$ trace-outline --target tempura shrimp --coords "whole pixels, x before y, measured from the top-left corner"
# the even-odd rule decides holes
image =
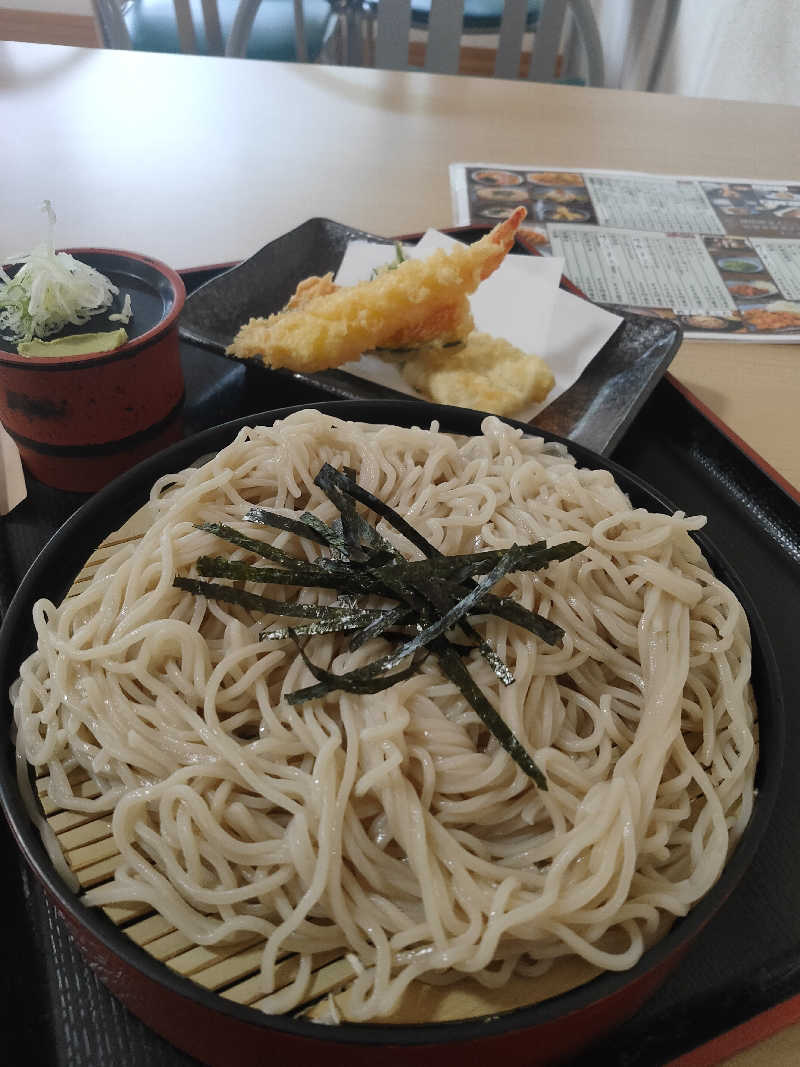
[[[358,358],[363,352],[378,348],[411,348],[436,341],[446,345],[464,339],[474,326],[467,296],[500,265],[513,243],[516,231],[526,214],[520,208],[475,244],[456,248],[451,252],[437,250],[424,259],[410,259],[364,283],[338,289],[329,277],[301,282],[287,309],[265,318],[253,318],[239,330],[227,353],[245,359],[260,357],[265,364],[307,373],[334,367]]]

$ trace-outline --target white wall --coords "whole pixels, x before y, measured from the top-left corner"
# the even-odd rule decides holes
[[[674,32],[660,76],[655,86],[657,91],[693,96],[739,99],[800,105],[800,4],[795,0],[681,0]],[[592,0],[604,44],[608,86],[620,88],[645,89],[664,17],[667,0]]]
[[[752,100],[800,105],[800,6],[796,0],[683,0],[672,45],[668,52],[662,76],[657,87],[665,91],[677,91],[690,95]]]
[[[666,0],[592,0],[592,6],[594,10],[603,44],[607,87],[614,88],[645,89],[666,7]]]

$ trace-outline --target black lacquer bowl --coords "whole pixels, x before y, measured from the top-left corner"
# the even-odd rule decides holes
[[[734,589],[749,617],[753,642],[753,682],[759,713],[760,756],[757,771],[757,798],[752,818],[721,876],[711,891],[626,973],[605,973],[575,989],[532,1006],[463,1021],[409,1025],[325,1025],[286,1016],[268,1016],[224,999],[170,970],[136,945],[101,912],[86,908],[56,873],[25,810],[15,779],[13,749],[7,735],[0,763],[0,794],[9,823],[27,860],[64,917],[90,965],[131,1010],[171,1042],[214,1067],[235,1063],[290,1062],[296,1067],[326,1064],[373,1067],[377,1056],[383,1067],[406,1064],[463,1067],[465,1055],[482,1063],[497,1055],[509,1067],[556,1062],[578,1051],[632,1015],[680,962],[693,939],[723,904],[748,868],[766,828],[779,784],[783,748],[784,716],[780,681],[771,648],[753,600],[706,536],[696,537],[715,573]],[[288,408],[214,427],[143,462],[90,499],[54,536],[31,567],[11,605],[0,633],[0,688],[5,693],[18,674],[19,665],[35,646],[30,608],[43,595],[58,602],[95,548],[146,502],[151,485],[159,476],[182,468],[228,444],[243,425],[274,422],[297,408]],[[444,431],[462,434],[479,433],[482,416],[476,412],[406,401],[329,402],[317,408],[343,418],[382,424],[420,425],[436,418]],[[636,506],[669,513],[675,508],[635,476],[595,453],[570,443],[578,464],[609,469]]]

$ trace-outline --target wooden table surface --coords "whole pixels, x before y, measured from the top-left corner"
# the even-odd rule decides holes
[[[386,235],[452,225],[448,163],[469,160],[737,177],[800,179],[797,139],[800,112],[797,108],[490,80],[248,61],[91,50],[0,42],[0,239],[3,254],[26,250],[44,230],[39,203],[51,198],[58,216],[57,244],[126,248],[158,256],[177,268],[239,260],[311,216],[325,216]],[[671,367],[675,375],[795,487],[800,488],[800,356],[797,346],[730,341],[686,342]],[[800,1032],[782,1033],[771,1062],[800,1062]],[[735,1060],[739,1064],[762,1062],[769,1042]]]

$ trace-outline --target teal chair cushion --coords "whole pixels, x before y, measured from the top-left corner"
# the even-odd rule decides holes
[[[463,25],[466,32],[497,32],[500,25],[504,5],[503,0],[465,0]],[[427,26],[430,13],[430,0],[412,0],[412,24],[416,27]],[[539,18],[541,0],[528,0],[527,29],[533,30]]]
[[[292,0],[263,0],[256,15],[246,54],[250,58],[290,61],[296,60],[294,9]],[[123,15],[135,50],[177,53],[181,51],[172,0],[135,0]],[[331,11],[329,0],[304,0],[305,29],[309,60],[316,59],[322,47]],[[217,0],[223,37],[226,41],[232,27],[239,0]],[[208,52],[200,0],[190,0],[199,54]]]

